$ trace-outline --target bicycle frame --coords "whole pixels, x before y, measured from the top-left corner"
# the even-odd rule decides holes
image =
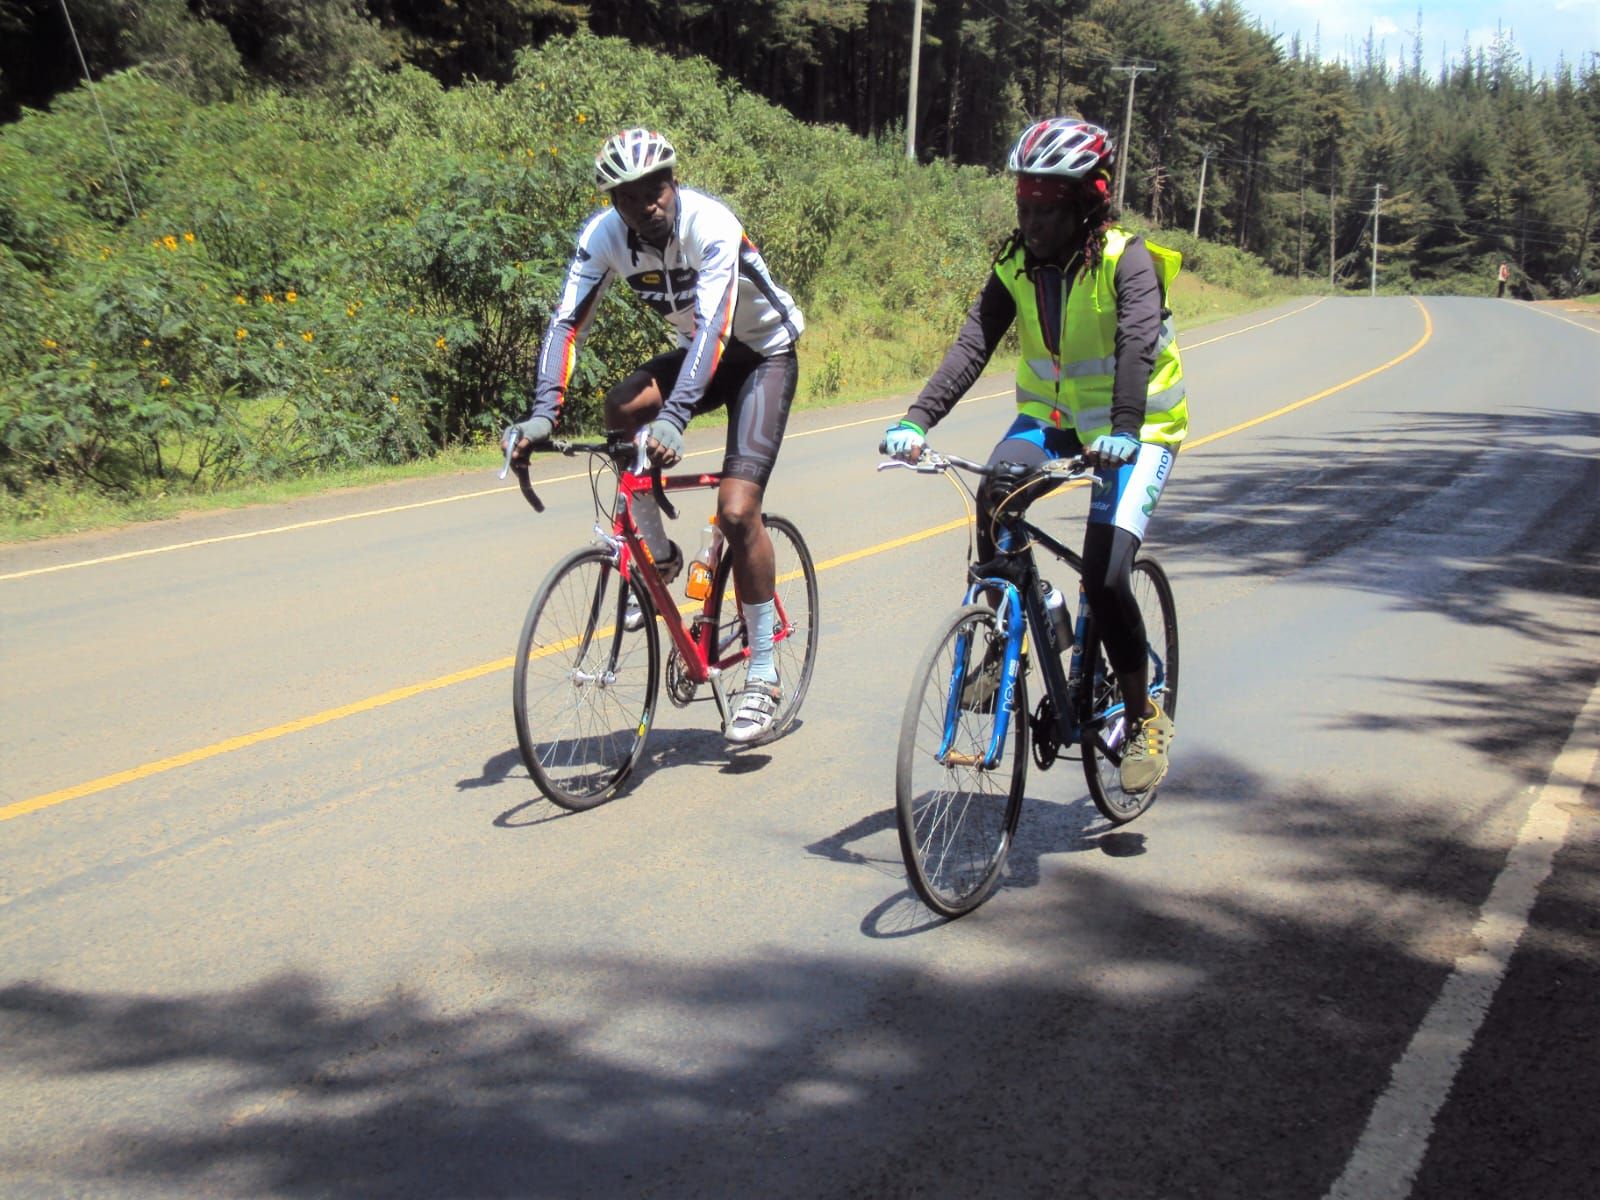
[[[1015,552],[1017,579],[989,575],[970,583],[962,603],[975,604],[985,592],[997,591],[1001,598],[995,612],[1005,641],[1001,682],[997,694],[997,717],[983,763],[961,761],[949,752],[956,735],[960,700],[965,683],[970,634],[963,634],[957,645],[958,670],[953,674],[947,698],[943,739],[937,757],[940,762],[992,769],[999,763],[1008,734],[1016,685],[1020,676],[1024,629],[1031,630],[1035,644],[1048,649],[1037,657],[1055,720],[1057,738],[1063,746],[1079,742],[1085,728],[1099,727],[1101,748],[1114,755],[1123,740],[1125,704],[1120,701],[1099,712],[1092,711],[1093,681],[1085,681],[1080,674],[1089,641],[1091,620],[1086,599],[1080,591],[1071,646],[1057,647],[1055,629],[1044,609],[1039,586],[1040,576],[1031,543],[1038,542],[1081,573],[1080,557],[1043,530],[1024,520],[1018,520],[1014,528],[1028,539],[1023,550]],[[1166,664],[1159,654],[1151,648],[1150,694],[1159,694],[1166,684]],[[1063,672],[1061,651],[1069,651],[1069,669]]]
[[[631,509],[636,496],[655,492],[657,481],[649,473],[619,472],[618,494],[621,504],[614,514],[610,537],[601,535],[618,553],[618,570],[624,579],[634,578],[634,563],[643,562],[652,569],[637,571],[638,580],[648,592],[686,669],[685,673],[696,685],[715,680],[721,673],[750,656],[749,646],[741,646],[736,653],[720,655],[715,642],[718,631],[712,606],[718,595],[715,586],[702,603],[700,613],[686,626],[678,602],[656,570]],[[722,480],[720,473],[683,474],[659,477],[660,492],[718,488]],[[774,645],[783,642],[793,631],[793,625],[784,610],[781,599],[775,596],[777,611],[774,627]],[[676,515],[665,505],[668,515]]]

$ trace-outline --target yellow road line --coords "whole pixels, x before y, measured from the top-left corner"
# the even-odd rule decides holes
[[[1183,451],[1188,452],[1201,446],[1292,412],[1360,383],[1411,358],[1431,339],[1433,327],[1430,315],[1420,301],[1413,297],[1412,301],[1421,313],[1425,329],[1419,340],[1403,353],[1383,364],[1339,384],[1250,420],[1194,440],[1184,442]]]
[[[349,704],[92,780],[0,807],[0,818],[2,822],[229,753],[393,704],[426,693],[470,681],[510,668],[515,659],[508,657],[383,693]],[[1363,381],[1414,356],[1432,336],[1432,322],[1424,305],[1413,299],[1424,319],[1424,334],[1410,349],[1393,359],[1354,378],[1299,401],[1192,442],[1189,449],[1211,442],[1296,410]],[[868,558],[968,526],[971,517],[966,517],[831,558],[815,565],[818,573]],[[540,651],[541,656],[573,644],[569,641]],[[695,604],[680,606],[681,613],[691,610]]]
[[[508,484],[449,496],[226,535],[222,535],[13,572],[0,575],[0,582],[20,579],[213,545],[277,535],[497,495],[514,489]],[[1307,306],[1214,338],[1184,346],[1184,350],[1189,351],[1272,324],[1303,312],[1322,302],[1320,298]],[[892,415],[877,416],[791,433],[786,440],[808,437],[893,419]],[[534,481],[539,487],[588,478],[586,470]],[[1010,388],[997,392],[965,397],[966,403],[1012,395]],[[684,460],[723,453],[722,446],[687,453]]]

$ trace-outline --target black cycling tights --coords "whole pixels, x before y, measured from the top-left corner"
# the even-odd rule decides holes
[[[1131,588],[1131,568],[1141,540],[1129,531],[1106,524],[1090,524],[1086,527],[1082,549],[1084,589],[1106,656],[1114,672],[1129,673],[1140,669],[1147,663],[1147,636],[1142,615]],[[1035,467],[1054,457],[1032,441],[1014,438],[1001,441],[989,456],[989,466],[1004,461]],[[995,548],[990,532],[991,511],[987,488],[980,488],[977,521],[979,562],[994,556]]]

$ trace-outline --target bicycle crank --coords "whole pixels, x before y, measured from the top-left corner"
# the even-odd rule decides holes
[[[1060,753],[1061,745],[1051,698],[1047,697],[1042,698],[1031,719],[1032,749],[1033,760],[1041,770],[1048,769],[1056,760]]]
[[[684,708],[694,701],[699,686],[688,673],[687,665],[680,652],[675,649],[669,655],[666,666],[666,684],[669,700],[677,707]]]

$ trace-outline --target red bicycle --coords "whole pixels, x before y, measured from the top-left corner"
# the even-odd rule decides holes
[[[708,684],[725,731],[730,715],[728,696],[738,693],[750,651],[731,571],[731,558],[714,539],[710,589],[702,601],[678,602],[655,568],[633,514],[634,499],[649,490],[667,518],[678,516],[667,493],[719,487],[721,473],[663,475],[648,465],[640,442],[613,439],[593,442],[557,441],[551,445],[566,456],[588,454],[596,541],[567,555],[549,572],[534,597],[520,636],[513,669],[513,703],[520,754],[540,790],[554,802],[573,811],[595,807],[618,794],[641,759],[653,721],[663,675],[658,620],[671,642],[664,673],[668,698],[680,708],[694,702],[702,685]],[[811,680],[818,635],[818,590],[812,556],[794,523],[779,515],[762,514],[777,560],[775,655],[784,694],[771,729],[747,746],[768,743],[792,727]],[[523,494],[536,511],[544,511],[523,466],[515,467]]]

